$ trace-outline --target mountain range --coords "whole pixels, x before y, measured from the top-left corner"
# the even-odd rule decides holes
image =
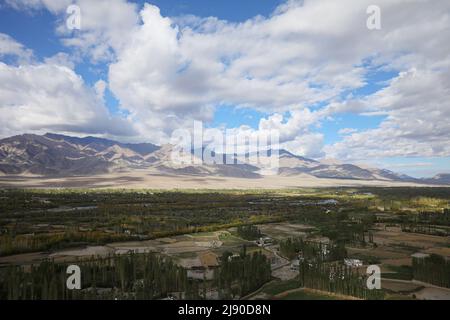
[[[236,164],[184,165],[175,165],[170,158],[174,147],[170,145],[159,146],[149,143],[122,143],[112,140],[94,137],[87,137],[81,138],[49,133],[44,135],[26,134],[11,137],[0,140],[0,175],[15,175],[30,174],[44,176],[74,176],[91,175],[135,169],[151,169],[158,172],[162,175],[212,176],[250,178],[248,179],[261,177],[261,167],[242,163],[235,159]],[[285,150],[279,150],[279,175],[284,176],[308,175],[319,178],[410,182],[423,184],[450,185],[450,174],[439,174],[432,178],[425,178],[419,179],[387,170],[374,168],[365,168],[352,164],[331,164],[295,155]]]

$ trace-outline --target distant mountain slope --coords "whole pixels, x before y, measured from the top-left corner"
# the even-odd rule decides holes
[[[159,148],[151,144],[123,144],[110,140],[91,137],[81,138],[52,134],[47,134],[42,136],[29,134],[25,134],[0,140],[0,172],[7,174],[21,174],[26,173],[42,175],[77,175],[103,173],[110,171],[113,167],[124,166],[132,166],[143,162],[143,155],[153,152]]]
[[[153,144],[149,143],[130,144],[130,143],[125,144],[115,141],[102,138],[92,137],[86,137],[82,138],[66,136],[56,134],[48,133],[43,136],[56,141],[64,141],[69,142],[73,144],[91,148],[97,151],[102,151],[106,149],[115,145],[128,149],[132,150],[137,153],[143,156],[147,155],[159,149],[159,147]]]
[[[206,176],[214,176],[244,178],[252,179],[261,177],[262,169],[257,166],[245,164],[238,156],[234,165],[211,164],[193,165],[188,162],[184,164],[177,164],[170,160],[173,148],[169,145],[158,146],[148,143],[133,144],[129,143],[122,143],[107,139],[92,137],[80,138],[48,133],[44,135],[25,134],[0,140],[0,172],[7,175],[32,174],[50,176],[68,176],[97,174],[132,169],[151,169],[163,175]],[[353,164],[325,163],[295,155],[285,150],[279,150],[279,175],[286,176],[297,176],[301,177],[310,176],[327,179],[375,180],[411,182],[434,184],[450,184],[450,174],[441,174],[429,179],[417,179],[383,169],[363,168]],[[195,155],[189,153],[182,155],[189,159]]]
[[[446,184],[450,185],[450,174],[438,174],[432,178],[426,179],[420,179],[424,182],[430,184],[440,184],[444,185]]]

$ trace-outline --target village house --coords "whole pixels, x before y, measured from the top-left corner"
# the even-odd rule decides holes
[[[420,259],[424,259],[430,257],[430,254],[422,253],[423,252],[418,252],[411,255],[412,258]]]
[[[208,251],[209,252],[204,252],[200,253],[197,262],[191,264],[187,271],[188,278],[192,279],[201,280],[205,279],[206,280],[212,280],[214,276],[214,271],[219,265],[218,258],[216,254],[212,252]]]
[[[357,259],[346,259],[348,258],[344,259],[344,264],[349,267],[355,268],[363,266],[363,262],[361,260]]]
[[[300,268],[300,260],[296,259],[292,260],[290,268],[293,271],[298,271]]]
[[[274,242],[273,241],[271,238],[267,237],[262,237],[259,239],[255,241],[257,242],[255,242],[258,246],[263,247],[270,245]]]

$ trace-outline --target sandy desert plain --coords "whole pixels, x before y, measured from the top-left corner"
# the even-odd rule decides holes
[[[417,183],[382,180],[331,179],[319,178],[305,174],[290,176],[270,175],[257,178],[246,178],[211,176],[177,175],[163,174],[159,172],[146,169],[136,169],[113,173],[81,176],[48,177],[28,174],[11,176],[7,175],[0,175],[0,188],[115,188],[138,189],[142,188],[171,190],[172,189],[272,189],[295,188],[354,187],[372,186],[377,187],[403,187],[425,186]]]

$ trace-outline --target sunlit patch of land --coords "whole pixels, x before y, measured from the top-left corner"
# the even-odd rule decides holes
[[[398,187],[402,186],[406,187],[421,186],[420,184],[407,182],[399,182],[383,180],[363,180],[318,178],[304,174],[292,176],[264,176],[260,178],[240,178],[213,176],[173,175],[165,175],[149,170],[131,170],[126,172],[85,176],[63,177],[47,177],[27,175],[13,176],[0,176],[0,188],[7,188],[120,188],[134,189],[139,188],[174,190],[172,189],[277,189],[292,188],[341,187],[359,187],[363,186],[384,187]]]

